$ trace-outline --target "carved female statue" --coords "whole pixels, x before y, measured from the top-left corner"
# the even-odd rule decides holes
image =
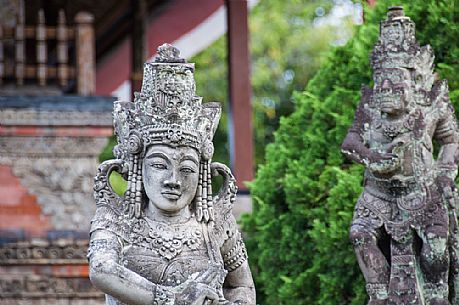
[[[96,214],[92,222],[90,247],[88,254],[90,265],[90,277],[95,286],[107,293],[107,304],[130,304],[134,305],[167,304],[255,304],[255,292],[244,244],[231,211],[236,191],[235,181],[227,166],[211,162],[213,151],[212,139],[220,117],[221,107],[215,103],[201,104],[201,98],[195,96],[194,65],[180,58],[178,50],[169,45],[162,45],[154,62],[145,64],[143,85],[141,93],[136,93],[134,103],[115,103],[114,120],[118,144],[114,150],[118,159],[102,162],[95,180]],[[128,188],[123,197],[116,196],[108,182],[108,177],[113,170],[117,170],[128,180]],[[223,185],[217,196],[212,196],[211,175],[223,175]]]

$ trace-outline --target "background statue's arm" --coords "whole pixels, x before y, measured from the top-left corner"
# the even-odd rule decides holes
[[[362,100],[359,105],[355,113],[354,121],[347,134],[342,144],[341,149],[342,153],[351,160],[363,165],[368,166],[370,162],[371,151],[364,143],[362,136],[364,128],[364,124],[369,122],[368,116],[365,107],[372,91],[368,88],[364,87],[362,90]]]
[[[92,283],[98,288],[108,294],[128,304],[137,305],[151,305],[156,298],[170,297],[173,302],[168,304],[174,304],[174,294],[167,295],[167,291],[162,289],[136,273],[119,264],[119,254],[121,246],[117,236],[110,232],[102,230],[97,230],[92,233],[88,257],[89,257],[90,271],[89,275]]]
[[[446,83],[441,82],[436,86],[441,87],[438,89],[439,99],[439,107],[441,112],[441,116],[437,124],[434,134],[434,139],[441,145],[437,159],[436,166],[437,176],[448,178],[454,180],[457,174],[457,168],[459,153],[459,132],[453,106],[452,105],[447,96],[447,89],[442,87],[446,86]]]
[[[370,159],[371,153],[370,149],[365,146],[362,139],[361,135],[357,132],[351,129],[346,136],[343,142],[341,149],[342,153],[352,160],[360,164],[367,166],[370,164]]]

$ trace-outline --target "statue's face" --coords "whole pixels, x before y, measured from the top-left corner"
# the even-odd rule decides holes
[[[405,37],[404,36],[404,31],[401,23],[399,22],[390,22],[388,23],[383,25],[381,29],[381,37],[384,37],[386,46],[387,45],[400,46],[402,43]]]
[[[145,190],[151,204],[158,210],[167,214],[174,214],[179,212],[188,206],[192,201],[196,193],[199,177],[199,156],[197,151],[192,148],[183,146],[174,148],[166,145],[152,145],[147,150],[143,164],[143,181]]]
[[[411,95],[410,85],[411,83],[411,77],[408,70],[400,68],[388,68],[375,71],[374,76],[374,99],[376,104],[380,106],[381,112],[389,114],[395,114],[402,113],[408,105]]]

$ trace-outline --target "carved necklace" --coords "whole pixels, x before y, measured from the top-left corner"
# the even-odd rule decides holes
[[[413,130],[413,117],[410,115],[405,116],[405,117],[398,121],[394,121],[384,122],[382,125],[382,130],[383,134],[387,139],[392,140],[395,138],[399,135],[406,132]]]
[[[159,254],[162,257],[168,260],[173,259],[183,251],[184,247],[194,250],[198,249],[204,239],[203,234],[198,224],[194,223],[192,218],[186,222],[177,224],[170,224],[151,220],[149,219],[143,218],[135,221],[132,227],[131,239],[133,244],[153,250]]]

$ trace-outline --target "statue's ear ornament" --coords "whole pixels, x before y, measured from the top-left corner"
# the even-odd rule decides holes
[[[127,148],[130,154],[139,154],[143,149],[143,143],[141,135],[138,131],[135,130],[130,133],[127,144]]]

